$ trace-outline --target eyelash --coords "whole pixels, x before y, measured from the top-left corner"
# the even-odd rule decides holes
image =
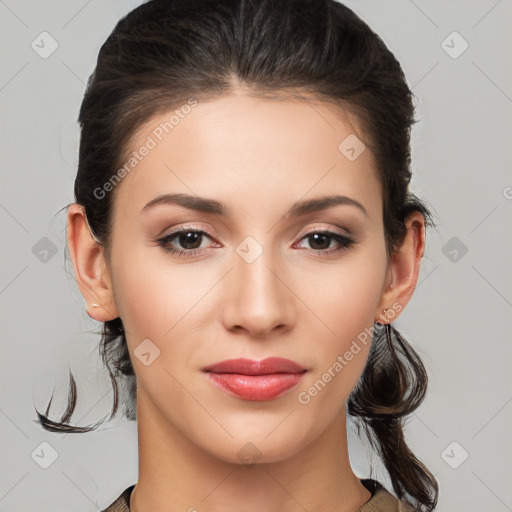
[[[172,232],[157,240],[158,245],[167,253],[186,258],[191,258],[202,252],[202,249],[192,249],[188,250],[171,248],[168,244],[175,238],[182,233],[195,233],[205,235],[209,238],[212,238],[210,234],[202,230],[187,228],[185,227]],[[305,249],[308,254],[320,255],[325,254],[331,254],[345,251],[351,248],[355,242],[352,237],[328,230],[316,230],[307,233],[299,240],[301,241],[308,238],[313,235],[318,234],[325,235],[333,239],[341,245],[338,248],[325,250]]]

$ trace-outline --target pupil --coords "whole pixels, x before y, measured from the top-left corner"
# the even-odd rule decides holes
[[[194,249],[199,247],[200,243],[196,246],[194,246],[190,247],[190,244],[194,245],[199,240],[201,236],[201,234],[196,232],[185,232],[187,233],[180,234],[179,239],[180,243],[184,248],[189,249]]]
[[[316,234],[311,235],[311,237],[314,241],[313,245],[311,243],[313,249],[324,249],[329,248],[330,242],[329,240],[330,236],[326,234],[320,234],[316,233]],[[323,239],[324,243],[320,243],[320,247],[314,247],[315,243],[316,243],[317,243],[319,239]],[[327,239],[328,243],[326,245],[325,242]]]

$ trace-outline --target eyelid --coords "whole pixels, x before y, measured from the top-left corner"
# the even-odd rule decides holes
[[[186,224],[184,225],[180,225],[176,227],[170,228],[166,228],[163,232],[156,237],[161,238],[166,237],[170,235],[174,235],[178,234],[183,231],[194,231],[199,232],[204,231],[210,238],[215,239],[216,237],[209,228],[204,225],[196,226],[191,226]]]
[[[333,231],[343,236],[352,237],[353,235],[348,229],[337,226],[332,226],[327,226],[323,224],[317,223],[312,224],[314,225],[309,226],[302,232],[298,236],[299,239],[301,239],[305,236],[312,233],[316,232],[320,232],[327,231],[331,232]]]
[[[204,231],[213,241],[217,238],[206,225],[202,224],[198,226],[193,226],[185,224],[168,230],[169,229],[164,230],[157,238],[161,238],[178,234],[183,231]],[[297,236],[298,241],[302,240],[305,236],[314,232],[333,231],[333,227],[324,225],[319,223],[314,223],[313,225],[309,226],[302,231]],[[336,226],[334,231],[343,236],[351,237],[354,235],[347,229]]]

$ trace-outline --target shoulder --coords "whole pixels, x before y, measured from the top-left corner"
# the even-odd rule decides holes
[[[370,479],[360,480],[372,493],[372,496],[369,501],[364,504],[357,512],[418,512],[411,504],[404,499],[398,499],[392,494],[381,484],[378,481]]]
[[[120,496],[112,503],[106,508],[101,512],[130,512],[129,503],[130,505],[130,499],[131,493],[135,485],[135,483],[122,492]]]

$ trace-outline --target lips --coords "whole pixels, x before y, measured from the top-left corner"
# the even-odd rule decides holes
[[[307,372],[305,368],[291,360],[273,357],[258,361],[246,359],[232,359],[219,362],[202,369],[207,375],[211,384],[235,397],[253,401],[262,401],[271,400],[284,394],[297,386]]]
[[[225,373],[247,375],[266,375],[278,373],[300,373],[307,370],[297,363],[287,359],[276,357],[270,357],[259,361],[241,358],[239,359],[231,359],[219,362],[202,369],[204,371],[215,373]]]

